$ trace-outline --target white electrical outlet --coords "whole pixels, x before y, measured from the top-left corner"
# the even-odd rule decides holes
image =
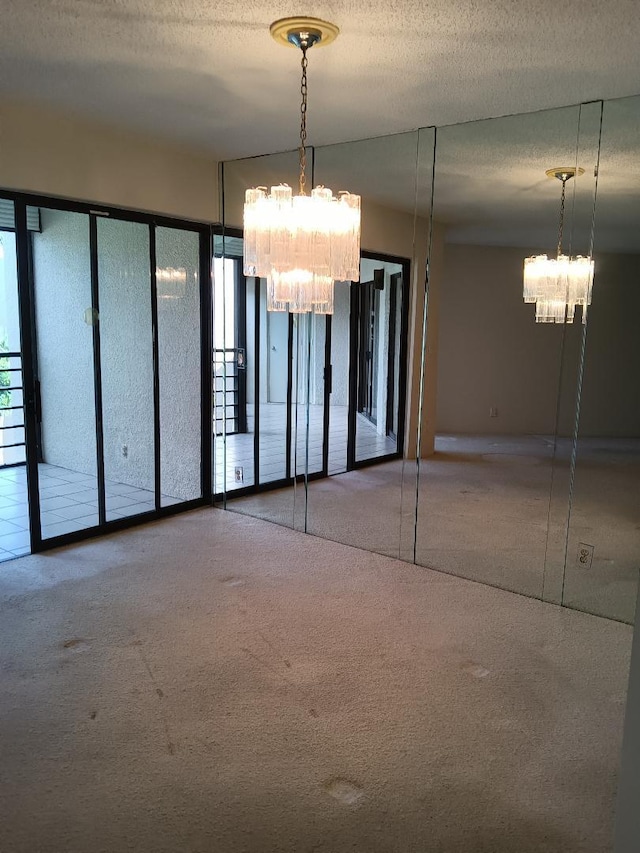
[[[578,548],[576,561],[579,566],[586,569],[590,569],[592,565],[594,550],[594,546],[586,543],[579,543]]]
[[[243,467],[240,466],[235,468],[235,482],[242,483],[244,479],[243,472]]]

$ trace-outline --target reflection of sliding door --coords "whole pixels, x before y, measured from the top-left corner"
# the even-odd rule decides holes
[[[297,477],[326,475],[327,457],[325,397],[328,393],[325,379],[327,372],[327,318],[322,315],[300,315],[267,311],[266,281],[242,276],[242,240],[236,236],[226,236],[215,241],[213,315],[215,432],[214,439],[215,471],[214,492],[219,495],[232,493],[237,495],[267,487],[290,484]],[[241,428],[243,410],[246,424]]]
[[[351,356],[347,459],[348,469],[371,460],[395,456],[402,453],[406,382],[408,261],[380,255],[364,254],[361,263],[361,283],[352,285],[350,336],[350,352]]]
[[[235,352],[240,333],[244,336],[243,359],[247,392],[248,432],[239,435],[228,405],[230,362],[216,367],[216,394],[222,398],[226,392],[227,418],[216,417],[216,494],[241,493],[291,483],[295,478],[328,476],[373,461],[402,454],[406,375],[408,260],[365,254],[362,259],[362,283],[337,283],[333,316],[267,312],[265,280],[247,279],[242,292],[232,291],[233,283],[241,273],[241,238],[224,237],[231,243],[226,256],[214,260],[214,352]]]

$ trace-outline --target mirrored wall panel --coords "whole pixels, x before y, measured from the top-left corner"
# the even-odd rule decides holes
[[[304,482],[308,465],[317,465],[317,455],[307,455],[307,432],[312,443],[316,440],[315,425],[307,424],[309,405],[315,407],[316,387],[310,380],[309,359],[315,357],[320,331],[308,326],[304,318],[285,311],[268,311],[267,280],[244,274],[242,229],[245,192],[249,187],[295,185],[298,166],[298,152],[253,158],[224,164],[223,234],[214,238],[213,318],[214,340],[214,493],[225,508],[287,526],[304,528],[305,496]]]
[[[310,481],[308,488],[307,529],[313,534],[388,555],[412,559],[416,484],[415,442],[406,440],[417,423],[418,401],[408,392],[420,367],[420,359],[409,360],[409,339],[421,341],[433,158],[433,131],[427,130],[314,149],[315,182],[358,193],[362,198],[362,227],[359,281],[336,285],[334,312],[330,319],[328,419],[328,478]]]
[[[640,301],[640,97],[604,102],[595,217],[594,244],[595,273],[592,302],[581,340],[583,362],[575,440],[575,465],[566,550],[566,564],[562,600],[565,605],[629,622],[633,622],[640,558],[640,348],[637,320]]]
[[[238,422],[228,415],[217,418],[216,493],[223,493],[228,508],[287,524],[302,530],[396,556],[413,557],[416,474],[415,441],[408,438],[417,421],[418,402],[407,393],[408,385],[419,388],[420,357],[409,360],[409,339],[421,340],[434,140],[432,130],[316,149],[311,153],[313,184],[331,187],[336,194],[345,187],[362,197],[362,231],[359,282],[337,281],[332,312],[268,311],[265,279],[246,279],[243,288],[255,288],[260,297],[258,313],[228,310],[231,287],[221,281],[231,262],[240,270],[242,210],[245,189],[254,186],[296,185],[298,155],[279,155],[229,163],[224,166],[225,233],[218,243],[225,249],[215,261],[219,284],[214,284],[214,329],[225,319],[227,345],[214,348],[230,350],[229,332],[250,315],[255,325],[246,348],[246,369],[254,378],[246,399],[246,411],[258,400],[253,445],[259,476],[248,479],[232,460]],[[226,394],[236,386],[227,379]]]
[[[429,295],[430,326],[438,329],[435,343],[427,333],[423,414],[435,424],[435,447],[422,447],[416,534],[416,563],[536,597],[542,597],[546,571],[562,577],[562,549],[552,564],[547,550],[550,530],[559,525],[562,542],[568,504],[571,421],[565,438],[557,432],[568,333],[580,339],[581,307],[571,327],[564,321],[568,311],[558,308],[543,287],[526,292],[525,265],[555,266],[571,255],[584,219],[576,211],[584,198],[588,214],[580,241],[588,250],[593,202],[595,161],[580,158],[581,177],[576,177],[581,108],[564,109],[438,128],[433,213],[439,243],[430,266]],[[574,347],[571,392],[574,402],[578,355]]]
[[[359,282],[337,282],[332,314],[270,313],[264,279],[241,285],[254,296],[226,322],[246,326],[248,390],[244,434],[254,453],[246,470],[226,461],[221,489],[228,507],[328,538],[527,595],[631,622],[638,571],[637,447],[640,402],[633,375],[640,358],[633,327],[636,267],[638,98],[580,105],[314,149],[313,183],[362,195],[362,239]],[[242,201],[246,187],[295,183],[297,160],[293,153],[224,164],[226,264],[242,257]],[[229,425],[216,437],[228,448],[241,421],[228,412]],[[276,436],[270,472],[258,473],[270,436]]]

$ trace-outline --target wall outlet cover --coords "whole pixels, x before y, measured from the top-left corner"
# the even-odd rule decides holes
[[[240,483],[243,482],[244,477],[243,476],[243,467],[236,467],[235,470],[235,481]]]
[[[586,543],[579,543],[578,548],[576,561],[579,566],[587,569],[591,568],[594,554],[594,546]]]

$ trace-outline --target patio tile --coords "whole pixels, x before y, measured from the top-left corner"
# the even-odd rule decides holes
[[[6,468],[0,472],[0,480],[3,482],[26,482],[26,470],[23,468]]]
[[[10,481],[7,482],[0,480],[0,497],[11,497],[13,494],[23,492],[26,488],[26,484]]]
[[[0,550],[14,551],[17,549],[31,546],[30,545],[30,537],[28,531],[19,531],[17,532],[0,536]]]
[[[64,480],[68,483],[89,483],[94,486],[97,481],[96,477],[97,476],[69,470],[64,470],[64,473],[60,468],[59,478]]]
[[[131,505],[137,502],[135,499],[131,499],[129,496],[125,497],[116,495],[117,496],[106,496],[106,505],[108,510],[117,510]]]
[[[12,506],[10,506],[0,509],[0,519],[11,521],[14,523],[21,523],[23,518],[28,518],[28,508],[26,503],[16,503]],[[16,520],[20,518],[20,522]]]
[[[81,519],[66,519],[54,524],[48,525],[43,530],[43,538],[51,538],[57,536],[62,535],[92,527],[98,524],[98,517],[96,513],[92,518],[91,516]]]
[[[20,530],[29,530],[29,519],[28,515],[23,515],[10,519],[10,523],[16,526]]]
[[[97,501],[98,493],[97,489],[86,489],[73,495],[73,501],[77,503],[96,503]]]
[[[127,486],[122,484],[107,482],[105,484],[105,494],[108,496],[118,496],[126,494],[127,490],[133,491],[137,490],[133,487]]]
[[[6,497],[4,496],[0,497],[0,512],[4,508],[14,506],[18,503],[20,503],[19,496],[15,495],[14,497]]]
[[[77,503],[70,506],[64,507],[60,507],[54,511],[57,518],[53,521],[80,519],[84,522],[87,517],[94,516],[97,524],[98,513],[97,512],[97,503],[93,504],[81,504]],[[86,523],[81,526],[87,526]]]
[[[144,503],[133,503],[128,506],[115,510],[110,510],[108,513],[108,519],[119,518],[124,518],[149,512],[154,511],[155,507],[155,504],[150,502]]]
[[[67,497],[47,497],[40,501],[42,510],[54,510],[73,505],[77,502]]]
[[[66,484],[66,481],[55,477],[48,476],[41,473],[39,474],[40,486],[43,487],[49,487],[59,485],[61,486]]]
[[[20,526],[12,522],[4,520],[0,520],[0,537],[4,535],[15,533],[19,532],[21,530]]]
[[[134,502],[142,502],[155,501],[155,496],[153,491],[141,489],[138,489],[128,493],[126,497]]]
[[[47,495],[58,496],[72,496],[84,490],[85,490],[85,484],[74,482],[59,486],[47,487],[46,488]]]
[[[161,506],[169,506],[178,504],[183,502],[183,500],[175,497],[162,495],[161,498]]]

